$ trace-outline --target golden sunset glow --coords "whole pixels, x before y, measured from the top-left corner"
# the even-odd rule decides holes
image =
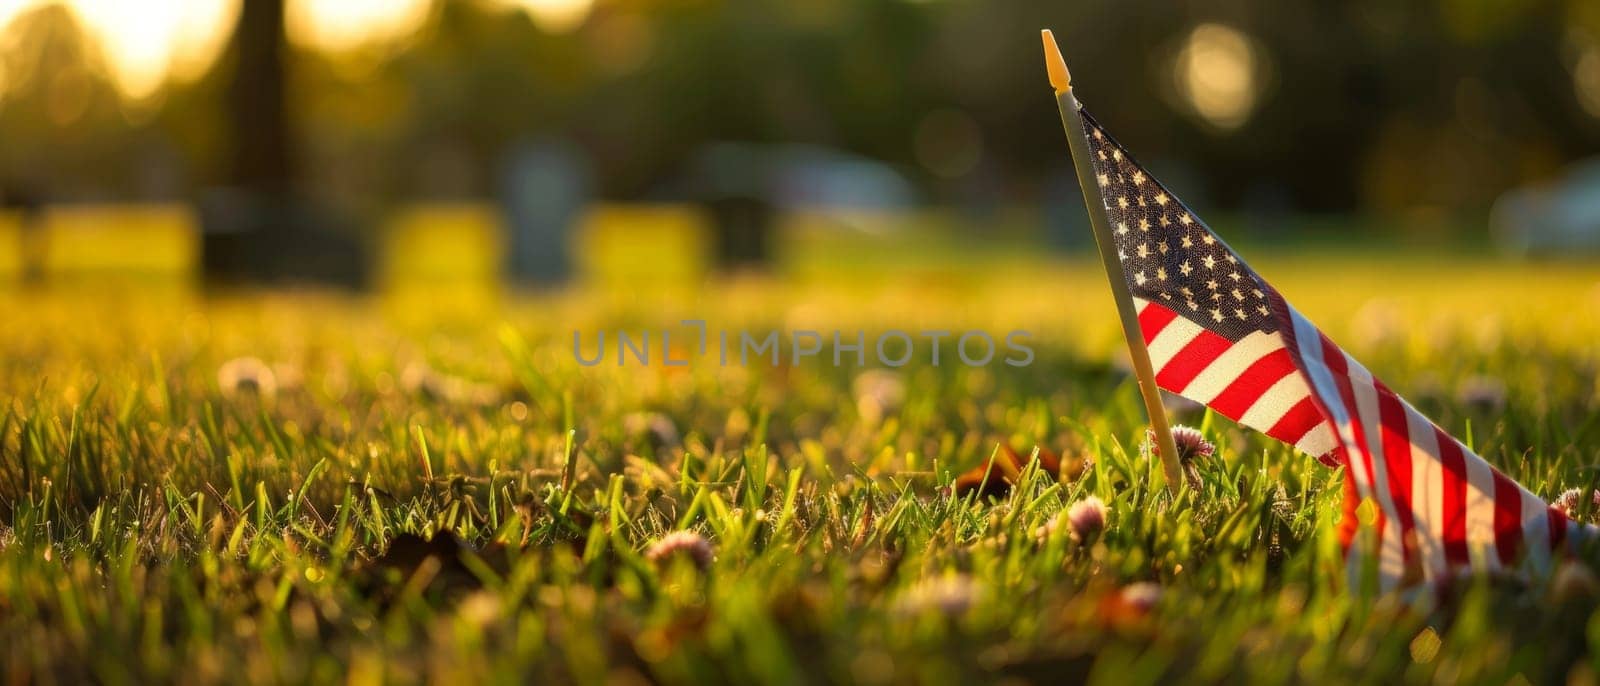
[[[136,99],[151,96],[169,77],[190,78],[204,71],[222,50],[238,11],[238,0],[199,0],[155,2],[128,2],[120,0],[74,0],[53,3],[49,0],[0,0],[0,32],[7,28],[17,16],[30,9],[49,4],[64,4],[76,15],[86,31],[100,44],[112,76],[126,95]]]
[[[426,23],[431,6],[430,0],[287,0],[286,21],[291,39],[298,43],[317,49],[337,52],[353,49],[364,45],[401,39],[414,33]]]
[[[519,8],[527,12],[536,24],[549,31],[559,33],[570,31],[581,25],[593,8],[594,0],[493,0],[496,4]]]

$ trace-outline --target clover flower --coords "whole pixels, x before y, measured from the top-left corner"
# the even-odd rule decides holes
[[[692,531],[676,531],[663,537],[652,544],[646,553],[646,558],[659,565],[664,565],[670,560],[681,555],[692,561],[697,568],[703,570],[708,568],[713,560],[714,552],[712,545],[706,538]]]
[[[1104,502],[1097,497],[1092,495],[1075,503],[1067,511],[1067,519],[1072,537],[1076,542],[1086,542],[1105,529],[1108,516],[1108,509]]]

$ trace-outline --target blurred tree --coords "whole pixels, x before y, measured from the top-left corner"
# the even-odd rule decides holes
[[[286,53],[284,0],[243,0],[233,39],[235,59],[233,75],[227,94],[228,104],[230,163],[226,181],[237,187],[265,194],[282,195],[288,192],[294,172],[292,162],[293,148],[287,99]]]
[[[137,144],[142,130],[126,120],[115,86],[109,81],[103,55],[70,10],[58,5],[44,5],[19,15],[0,41],[0,70],[5,77],[0,95],[0,182],[16,193],[26,186],[28,194],[42,200],[64,201],[114,197],[131,193],[130,180],[137,165]]]
[[[222,187],[209,192],[200,205],[203,226],[202,263],[207,281],[214,283],[305,280],[357,285],[365,279],[365,255],[347,218],[337,215],[331,208],[310,202],[300,191],[295,156],[297,141],[292,135],[288,93],[288,57],[283,0],[243,0],[231,44],[231,74],[225,95],[228,125],[224,139],[226,162]]]

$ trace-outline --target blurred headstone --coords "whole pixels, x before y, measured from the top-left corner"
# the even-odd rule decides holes
[[[31,284],[42,280],[43,266],[46,260],[48,248],[48,239],[45,234],[43,224],[44,197],[41,193],[27,185],[19,182],[10,182],[0,188],[0,209],[14,212],[18,215],[20,266],[23,282]]]
[[[759,146],[730,143],[715,144],[701,152],[695,159],[693,181],[698,201],[707,213],[712,226],[715,263],[721,268],[765,267],[770,261],[770,239],[777,215],[773,194],[773,175],[771,155]]]
[[[1554,182],[1517,188],[1507,192],[1497,200],[1491,212],[1490,225],[1498,244],[1504,249],[1516,254],[1542,256],[1600,252],[1600,158],[1595,158],[1573,165],[1561,179]]]
[[[1062,252],[1093,248],[1092,233],[1075,172],[1071,167],[1064,167],[1047,175],[1043,184],[1042,214],[1045,231],[1045,241],[1049,248]]]
[[[198,205],[202,229],[202,268],[211,283],[317,282],[353,288],[367,286],[368,257],[365,245],[358,238],[358,222],[326,207],[318,206],[297,196],[223,187],[206,193]]]
[[[570,247],[572,234],[590,200],[592,185],[587,157],[580,148],[563,141],[524,143],[513,148],[504,169],[501,193],[508,231],[507,262],[508,274],[516,282],[550,284],[567,280],[572,274]]]

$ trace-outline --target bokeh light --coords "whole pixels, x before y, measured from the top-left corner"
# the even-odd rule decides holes
[[[348,51],[366,45],[398,40],[413,34],[425,24],[431,8],[430,0],[289,0],[286,9],[286,22],[290,37],[298,43],[330,52]]]
[[[575,29],[583,24],[593,8],[594,0],[495,0],[498,4],[518,8],[527,12],[533,21],[545,30],[556,33],[564,33]]]
[[[1221,24],[1207,23],[1196,27],[1185,40],[1174,65],[1177,85],[1184,100],[1202,120],[1223,130],[1237,128],[1246,122],[1257,105],[1261,87],[1261,57],[1248,36],[1236,29]]]
[[[1586,49],[1573,67],[1573,80],[1576,98],[1585,111],[1593,117],[1600,118],[1600,46],[1591,45]]]
[[[88,32],[94,36],[105,55],[108,67],[118,87],[130,98],[141,99],[151,96],[171,77],[193,78],[208,68],[222,50],[238,12],[238,0],[192,0],[184,2],[128,2],[121,0],[70,0],[61,2],[75,14]],[[51,3],[47,0],[8,0],[0,3],[0,32],[26,10]]]

